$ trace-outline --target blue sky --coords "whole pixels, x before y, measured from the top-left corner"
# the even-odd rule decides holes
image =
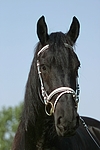
[[[28,0],[30,1],[22,0],[1,0],[0,3],[0,108],[3,106],[14,106],[19,104],[19,102],[23,101],[24,97],[25,87],[29,71],[34,54],[34,49],[38,40],[36,33],[36,24],[39,17],[43,15],[46,17],[46,21],[49,29],[49,33],[57,31],[67,32],[70,26],[73,16],[75,16],[79,19],[81,27],[80,31],[80,35],[77,41],[76,46],[76,52],[81,62],[81,67],[79,71],[79,82],[81,91],[80,95],[79,110],[80,115],[89,116],[100,120],[100,0],[93,0],[83,1],[77,0],[73,1],[73,0],[68,1],[68,0],[59,1],[57,0],[52,1],[41,0],[43,1],[35,0]]]

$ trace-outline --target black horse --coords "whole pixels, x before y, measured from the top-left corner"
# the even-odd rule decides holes
[[[100,122],[96,120],[86,117],[80,117],[77,111],[78,104],[79,98],[79,88],[77,79],[78,77],[78,69],[80,66],[80,62],[73,48],[78,37],[79,33],[80,26],[79,22],[76,17],[74,17],[71,25],[69,31],[65,34],[59,32],[51,33],[49,36],[47,26],[45,22],[44,15],[38,20],[37,27],[37,34],[40,42],[37,45],[33,61],[31,67],[26,87],[24,102],[24,106],[21,117],[19,126],[13,142],[12,150],[96,150],[100,149]]]

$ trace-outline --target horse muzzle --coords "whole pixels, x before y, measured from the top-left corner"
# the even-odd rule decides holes
[[[56,131],[59,137],[60,136],[65,136],[69,137],[74,135],[76,131],[77,127],[78,129],[79,123],[79,115],[77,115],[77,117],[71,122],[68,121],[64,118],[59,117],[55,125]]]

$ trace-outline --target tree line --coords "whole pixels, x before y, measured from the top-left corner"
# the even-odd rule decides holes
[[[0,110],[0,150],[11,150],[11,148],[13,140],[14,137],[19,123],[20,116],[22,109],[23,105],[21,102],[18,106],[12,107],[2,107]]]

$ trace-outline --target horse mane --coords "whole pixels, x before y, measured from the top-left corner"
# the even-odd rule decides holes
[[[28,122],[30,122],[34,125],[35,125],[36,117],[37,116],[39,112],[39,108],[41,104],[41,102],[40,101],[37,92],[38,94],[38,87],[35,85],[39,84],[37,73],[36,62],[36,56],[35,54],[31,65],[30,70],[28,77],[27,84],[26,82],[26,87],[24,99],[24,106],[22,114],[22,120],[26,121],[25,122],[25,128],[27,128]],[[36,52],[40,44],[38,43],[35,50]]]

